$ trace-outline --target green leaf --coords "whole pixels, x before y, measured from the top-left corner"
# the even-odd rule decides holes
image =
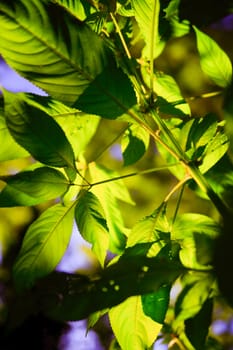
[[[30,152],[32,156],[44,164],[57,167],[69,167],[74,168],[75,161],[72,148],[63,131],[55,121],[44,112],[26,102],[23,94],[13,94],[5,91],[4,94],[5,108],[6,120],[7,126],[15,140],[23,147]]]
[[[157,292],[143,295],[141,298],[142,300],[143,312],[149,317],[153,320],[158,323],[163,324],[167,311],[169,305],[170,295],[171,286],[169,285],[165,285],[160,287],[160,288]]]
[[[68,10],[74,16],[81,21],[84,21],[88,15],[90,15],[91,8],[92,8],[90,4],[84,0],[74,1],[76,0],[53,0],[53,2],[58,4]]]
[[[167,311],[169,305],[170,297],[171,284],[163,284],[156,292],[148,294],[142,295],[141,299],[144,313],[156,322],[163,324]],[[164,258],[174,262],[178,260],[179,245],[175,243],[175,244],[168,243],[162,248],[157,255],[158,258]]]
[[[47,0],[19,0],[13,4],[12,1],[0,3],[0,52],[9,65],[36,85],[45,90],[48,94],[66,104],[71,105],[85,112],[102,116],[108,118],[115,118],[124,113],[136,103],[136,98],[133,88],[129,79],[116,64],[111,52],[105,44],[102,38],[98,37],[85,23],[81,22],[57,4]],[[43,32],[40,28],[46,28]]]
[[[144,218],[137,223],[135,225],[132,229],[128,237],[127,243],[127,247],[132,247],[139,243],[145,243],[154,242],[158,244],[154,244],[150,251],[150,255],[156,255],[161,248],[165,244],[163,243],[170,239],[169,229],[169,225],[166,216],[166,203],[162,203],[162,205],[154,211],[151,215]]]
[[[0,161],[6,161],[20,158],[29,156],[28,152],[15,142],[15,141],[11,135],[6,125],[5,117],[4,116],[0,114],[0,139],[5,141],[1,143],[0,152]]]
[[[125,301],[119,305],[111,309],[109,312],[110,323],[118,342],[123,350],[143,350],[148,348],[152,345],[159,333],[163,325],[153,321],[150,317],[146,316],[143,311],[140,297],[137,296],[129,298]]]
[[[229,208],[233,207],[233,166],[232,162],[226,154],[217,164],[206,173],[206,178],[209,183],[217,194],[226,202]]]
[[[99,276],[90,277],[90,279],[85,276],[56,273],[39,282],[33,293],[36,293],[40,308],[42,312],[50,317],[60,320],[76,320],[85,318],[92,313],[101,310],[117,305],[129,297],[157,291],[163,284],[173,283],[176,278],[184,271],[182,266],[178,263],[156,258],[149,258],[138,256],[130,256],[119,259],[119,261],[111,265],[102,271]]]
[[[32,286],[36,280],[50,273],[57,265],[61,259],[67,248],[72,230],[74,213],[74,206],[75,202],[71,202],[69,206],[65,206],[58,204],[48,209],[42,213],[40,217],[31,224],[25,235],[21,249],[15,263],[13,273],[15,282],[18,289],[24,289]]]
[[[159,22],[160,2],[157,0],[132,0],[132,7],[134,11],[135,18],[140,28],[143,37],[145,42],[145,47],[144,52],[146,57],[150,59],[156,57],[159,53],[156,49],[159,42],[159,35],[158,28]]]
[[[106,182],[103,181],[116,177],[120,177],[117,173],[109,170],[102,166],[93,163],[89,165],[89,169],[92,179],[92,183],[100,182],[104,182],[94,186],[93,185],[92,191],[99,199],[103,207],[106,217],[110,237],[109,248],[112,252],[117,253],[121,253],[125,246],[126,238],[126,230],[122,216],[119,206],[118,200],[120,200],[132,204],[134,203],[130,197],[127,189],[123,181],[120,179],[116,180],[118,181]]]
[[[227,151],[229,147],[229,142],[227,137],[221,124],[217,122],[216,118],[213,114],[208,114],[203,118],[195,119],[191,122],[192,124],[188,132],[188,136],[186,144],[186,149],[188,153],[192,160],[200,162],[199,168],[202,173],[206,172],[216,164],[223,156]],[[180,139],[184,139],[187,132],[185,125],[181,130]]]
[[[177,217],[175,222],[172,228],[171,237],[179,243],[181,247],[180,255],[180,259],[184,266],[188,268],[204,269],[211,268],[211,266],[213,259],[214,242],[220,233],[220,227],[213,219],[208,217],[204,215],[191,213],[187,213],[181,215]]]
[[[204,73],[217,85],[221,87],[226,88],[231,83],[232,77],[232,65],[230,60],[226,53],[225,53],[215,41],[206,34],[199,30],[197,27],[193,26],[196,35],[197,41],[197,46],[200,57],[200,61],[201,67]]]
[[[189,105],[185,101],[182,95],[178,85],[173,77],[170,76],[161,72],[155,72],[153,83],[154,89],[157,95],[163,98],[163,100],[159,101],[158,104],[159,109],[163,112],[163,111],[166,106],[164,100],[173,104],[173,111],[172,116],[174,113],[174,107],[176,110],[176,115],[180,116],[185,115],[190,115],[190,109]],[[150,84],[148,71],[142,68],[142,72],[144,80],[149,87],[149,83]]]
[[[76,222],[80,232],[84,239],[85,239],[92,244],[94,252],[98,258],[102,266],[104,266],[105,259],[107,251],[109,244],[109,236],[107,224],[104,211],[97,197],[93,193],[86,191],[87,192],[81,193],[75,209],[75,216]]]
[[[214,289],[214,285],[216,282],[214,276],[210,274],[206,274],[203,276],[196,276],[196,281],[189,283],[189,275],[187,280],[188,282],[178,297],[175,310],[176,316],[176,321],[177,325],[180,321],[186,320],[192,318],[198,314],[202,308],[207,299],[211,297]]]
[[[35,205],[51,199],[57,198],[67,191],[69,186],[69,182],[62,173],[55,169],[47,167],[41,167],[32,171],[25,171],[12,176],[7,176],[0,178],[8,184],[3,188],[0,194],[0,207],[25,206]]]
[[[190,341],[196,350],[203,350],[205,347],[205,345],[212,319],[213,304],[213,300],[211,299],[207,299],[203,305],[201,310],[192,318],[185,320],[185,332]]]
[[[163,11],[166,13],[165,17],[169,22],[172,28],[172,37],[179,37],[188,34],[190,30],[189,23],[189,21],[185,20],[184,19],[181,23],[179,20],[179,10],[180,0],[171,0],[168,5],[166,9]]]
[[[25,97],[28,103],[38,108],[54,118],[63,130],[72,147],[75,154],[75,158],[78,158],[84,151],[87,145],[90,141],[94,134],[98,126],[100,119],[98,116],[93,115],[89,115],[78,110],[74,108],[69,107],[58,101],[50,97],[46,97],[37,95],[29,94],[24,94]]]
[[[144,130],[144,129],[137,125],[133,124],[128,128],[123,137],[121,143],[121,145],[123,153],[124,165],[127,166],[132,164],[138,161],[145,153],[149,145],[150,136],[149,136],[148,132]]]

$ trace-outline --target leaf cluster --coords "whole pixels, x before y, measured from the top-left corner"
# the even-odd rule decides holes
[[[42,89],[48,96],[11,92],[3,89],[3,103],[0,108],[0,135],[3,142],[0,152],[0,161],[27,159],[29,165],[15,174],[3,173],[0,178],[3,183],[0,198],[0,208],[45,206],[40,215],[28,227],[13,266],[15,300],[7,318],[9,328],[18,326],[29,314],[42,313],[53,319],[64,321],[93,317],[97,320],[102,313],[108,313],[113,332],[121,349],[150,349],[162,331],[171,347],[175,338],[180,349],[206,349],[215,299],[221,295],[232,305],[232,288],[222,262],[226,243],[232,244],[231,232],[232,212],[233,167],[231,162],[232,148],[232,101],[232,64],[226,52],[210,37],[185,17],[181,9],[182,1],[137,0],[125,1],[8,0],[0,2],[0,53],[9,65],[21,75]],[[156,69],[156,59],[166,47],[168,41],[186,35],[194,35],[201,69],[218,91],[209,93],[226,95],[222,121],[212,113],[202,116],[193,116],[188,101],[194,97],[184,98],[179,86],[172,76]],[[96,273],[74,274],[55,271],[69,244],[74,222],[82,236],[90,245],[99,265]],[[165,172],[172,175],[173,186],[161,200],[158,206],[153,198],[153,210],[136,218],[131,226],[126,224],[126,216],[138,205],[136,193],[140,188],[140,179],[131,189],[125,180],[129,178],[143,177],[145,191],[150,177]],[[196,198],[205,198],[210,216],[201,211],[180,213],[185,191],[192,191]],[[102,163],[99,158],[116,143],[120,143],[122,161],[118,168],[107,162]],[[107,121],[111,121],[116,131],[114,136],[103,150],[98,150],[95,141],[102,134]],[[181,290],[173,306],[170,299],[171,291],[179,283]],[[133,49],[135,42],[140,44],[140,55],[135,55]],[[227,267],[232,267],[232,257],[227,249]],[[23,311],[21,306],[26,297],[29,305]],[[208,91],[197,97],[203,99],[210,97]],[[160,191],[158,187],[152,194],[154,199]],[[144,160],[151,155],[150,164]]]

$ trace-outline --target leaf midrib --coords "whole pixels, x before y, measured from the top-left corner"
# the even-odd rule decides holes
[[[12,20],[12,19],[20,26],[26,31],[36,38],[39,41],[54,53],[62,60],[64,60],[67,64],[67,65],[71,67],[91,83],[93,83],[94,82],[97,87],[98,88],[102,90],[104,94],[113,100],[123,111],[127,112],[128,108],[121,103],[114,95],[110,94],[108,90],[104,89],[103,85],[99,85],[91,75],[86,73],[82,68],[70,60],[65,56],[63,55],[52,46],[50,45],[39,36],[37,35],[21,22],[17,20],[13,15],[12,17],[9,13],[2,11],[2,12]]]

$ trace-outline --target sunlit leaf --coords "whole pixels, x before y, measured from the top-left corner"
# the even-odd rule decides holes
[[[17,143],[15,141],[11,135],[6,125],[5,117],[1,113],[0,116],[0,139],[5,141],[1,143],[0,152],[0,161],[5,161],[29,156],[29,153]]]
[[[124,113],[137,102],[133,88],[129,79],[116,64],[114,58],[102,39],[95,34],[85,23],[81,22],[57,4],[46,0],[20,0],[16,2],[1,2],[0,9],[0,51],[7,63],[13,68],[36,85],[45,90],[48,94],[66,104],[72,105],[85,112],[109,118],[115,118]]]
[[[174,78],[171,76],[162,72],[156,72],[154,76],[153,85],[154,85],[154,89],[157,95],[165,99],[158,101],[158,107],[161,112],[165,113],[165,109],[167,105],[166,105],[164,100],[171,103],[170,108],[173,106],[173,109],[171,115],[181,116],[184,115],[190,115],[190,109],[189,104],[185,102],[178,85]],[[149,75],[147,70],[142,68],[143,78],[149,87]],[[172,103],[177,103],[173,105]]]
[[[107,179],[114,178],[118,174],[115,172],[113,172],[103,167],[96,164],[92,163],[89,168],[93,183],[99,182],[103,181],[101,184],[93,186],[92,191],[99,199],[104,210],[106,217],[109,230],[110,238],[109,248],[112,252],[117,253],[121,252],[125,245],[126,239],[126,230],[122,216],[122,214],[119,207],[118,200],[121,200],[131,204],[133,203],[130,197],[124,182],[120,179],[116,181],[109,182],[103,183]]]
[[[140,297],[131,297],[119,305],[113,308],[109,312],[110,322],[113,329],[115,335],[122,349],[135,350],[143,350],[150,347],[155,340],[163,325],[153,321],[150,317],[146,316],[143,311]]]
[[[164,242],[169,241],[170,236],[169,231],[169,225],[166,216],[166,205],[164,202],[160,207],[155,210],[152,215],[146,217],[141,220],[135,224],[130,233],[128,237],[127,243],[127,247],[132,247],[139,243],[157,242],[157,244],[153,246],[152,250],[150,250],[150,255],[155,255],[161,248],[164,244]]]
[[[107,224],[104,211],[97,197],[93,193],[86,191],[85,193],[80,195],[78,202],[75,209],[75,217],[79,230],[81,234],[86,240],[92,244],[94,253],[96,254],[102,266],[104,266],[105,259],[107,251],[109,244],[109,236]]]
[[[214,242],[216,238],[220,233],[220,227],[213,219],[208,217],[204,215],[191,213],[187,213],[181,215],[177,217],[175,222],[172,228],[171,235],[172,239],[174,239],[180,244],[181,248],[180,254],[180,258],[184,266],[191,268],[204,269],[208,268],[212,264],[213,256]]]
[[[149,145],[150,136],[149,135],[144,129],[137,125],[133,124],[128,128],[123,137],[121,143],[121,145],[123,153],[124,165],[127,166],[132,164],[138,161],[145,153]]]
[[[14,279],[16,284],[19,289],[24,289],[32,286],[37,279],[50,273],[54,269],[61,259],[68,245],[72,231],[74,214],[74,203],[70,203],[69,207],[58,204],[48,209],[42,213],[40,217],[31,224],[25,235],[22,246],[14,266]]]
[[[207,299],[211,297],[214,289],[215,279],[213,275],[209,274],[205,274],[204,276],[199,276],[196,281],[187,284],[177,299],[175,313],[176,311],[176,318],[177,322],[189,319],[193,317],[199,313]]]
[[[166,9],[164,11],[166,14],[165,18],[168,20],[172,28],[172,35],[173,37],[177,37],[185,35],[190,31],[189,23],[187,20],[179,21],[179,8],[180,0],[171,0],[168,5]]]
[[[25,206],[35,205],[43,202],[60,196],[65,193],[69,186],[69,182],[62,173],[55,169],[47,167],[41,167],[32,171],[26,171],[10,176],[6,176],[1,179],[7,184],[0,193],[0,207]]]
[[[44,164],[59,167],[69,167],[74,168],[75,159],[72,148],[63,131],[53,119],[45,113],[24,101],[24,94],[13,94],[8,92],[4,92],[5,110],[7,126],[15,140],[30,153],[35,158]]]
[[[226,53],[225,53],[215,41],[206,34],[199,30],[197,27],[193,26],[196,35],[197,41],[197,46],[200,57],[200,61],[201,67],[204,73],[217,85],[224,88],[230,85],[232,78],[232,65],[230,60]]]
[[[79,20],[84,21],[86,18],[90,13],[92,8],[90,4],[87,1],[83,0],[76,1],[74,0],[53,0],[53,2],[58,4],[68,10],[73,15],[79,19]]]
[[[227,151],[229,146],[229,142],[227,136],[225,135],[223,127],[217,121],[214,115],[209,114],[202,118],[193,120],[192,124],[189,130],[186,145],[187,152],[192,159],[200,162],[199,168],[202,173],[206,172],[218,162]],[[184,124],[184,126],[181,131],[180,139],[184,138],[187,131]]]
[[[144,51],[147,58],[154,58],[161,52],[157,52],[157,48],[156,44],[158,43],[160,38],[158,30],[159,20],[160,2],[157,0],[132,0],[132,8],[133,8],[136,20],[139,26],[146,45]]]

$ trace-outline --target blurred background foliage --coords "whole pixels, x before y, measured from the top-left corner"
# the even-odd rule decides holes
[[[222,117],[223,97],[221,90],[219,95],[207,98],[198,98],[201,94],[215,92],[220,90],[203,74],[200,65],[193,33],[181,37],[169,40],[164,50],[155,61],[155,68],[173,76],[179,84],[182,94],[190,104],[192,115],[199,117],[211,112],[217,115],[220,121]],[[4,322],[5,306],[5,300],[10,298],[11,272],[12,265],[27,227],[51,202],[34,207],[0,208],[0,324]],[[138,172],[165,165],[152,140],[148,150],[141,160],[132,166],[123,167],[120,142],[126,123],[102,119],[96,133],[88,147],[84,156],[88,162],[96,161],[100,164],[116,170],[122,175]],[[132,207],[125,203],[120,203],[126,225],[129,229],[141,218],[151,213],[155,208],[159,206],[176,182],[175,178],[166,170],[160,172],[130,177],[124,180],[136,205]],[[233,60],[233,15],[226,12],[226,1],[182,1],[181,17],[189,19],[213,38]],[[219,300],[215,307],[214,320],[212,328],[212,334],[214,338],[220,341],[222,345],[219,349],[232,349],[233,339],[233,320],[232,309],[225,305],[223,300]],[[200,212],[217,219],[218,215],[209,201],[198,197],[189,189],[185,188],[179,213],[186,212]],[[13,174],[33,163],[31,158],[24,158],[0,163],[0,175]],[[95,327],[103,343],[108,344],[111,337],[108,327],[103,319]],[[144,43],[135,36],[131,43],[131,53],[138,58]],[[179,193],[175,193],[169,202],[168,211],[168,216],[172,216],[175,210]],[[3,74],[10,74],[5,70],[0,70],[0,83],[8,78]],[[91,254],[85,253],[94,266],[96,262]],[[11,82],[11,90],[17,90],[16,80]],[[0,190],[4,184],[0,182]],[[171,349],[176,349],[175,345]]]

